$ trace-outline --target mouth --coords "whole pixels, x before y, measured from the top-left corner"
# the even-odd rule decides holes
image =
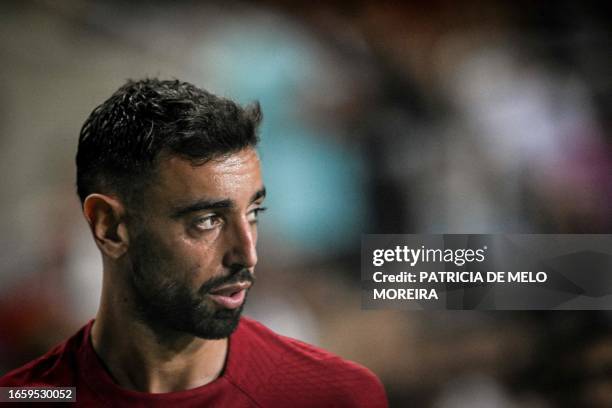
[[[244,302],[248,288],[252,285],[250,282],[240,282],[228,285],[224,285],[211,291],[209,294],[212,300],[220,306],[227,309],[238,309]]]

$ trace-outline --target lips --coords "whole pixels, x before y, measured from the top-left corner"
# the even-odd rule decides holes
[[[238,308],[243,304],[246,294],[247,289],[251,286],[251,282],[241,282],[233,284],[224,285],[211,291],[209,294],[212,300],[220,306],[229,309],[234,309]]]

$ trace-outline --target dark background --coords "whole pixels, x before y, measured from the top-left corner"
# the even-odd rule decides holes
[[[261,149],[270,208],[261,222],[259,281],[249,300],[248,313],[280,332],[319,345],[369,367],[384,381],[392,406],[487,407],[612,406],[612,319],[609,312],[413,312],[360,310],[359,253],[361,233],[612,233],[611,40],[610,12],[604,2],[558,1],[305,2],[59,1],[0,2],[0,337],[0,375],[35,357],[76,330],[96,313],[101,279],[101,261],[82,218],[74,188],[74,159],[79,129],[88,114],[128,78],[175,77],[243,102],[259,99],[265,115]]]

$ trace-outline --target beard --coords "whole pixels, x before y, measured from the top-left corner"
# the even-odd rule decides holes
[[[244,282],[254,282],[251,271],[241,265],[232,266],[227,275],[211,278],[194,291],[189,282],[189,270],[181,271],[179,262],[173,262],[172,252],[163,250],[153,243],[151,238],[140,235],[131,258],[133,269],[128,278],[135,301],[137,317],[146,324],[154,328],[169,329],[190,334],[205,339],[220,339],[228,337],[237,328],[245,301],[238,309],[228,309],[218,306],[209,296],[210,292],[222,285]]]

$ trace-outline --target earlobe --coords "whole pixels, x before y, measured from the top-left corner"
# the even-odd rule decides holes
[[[114,259],[121,257],[127,250],[129,243],[129,236],[125,221],[125,209],[121,202],[115,198],[106,195],[98,194],[91,194],[85,200],[83,204],[83,212],[92,232],[95,241],[99,249],[106,255]]]

